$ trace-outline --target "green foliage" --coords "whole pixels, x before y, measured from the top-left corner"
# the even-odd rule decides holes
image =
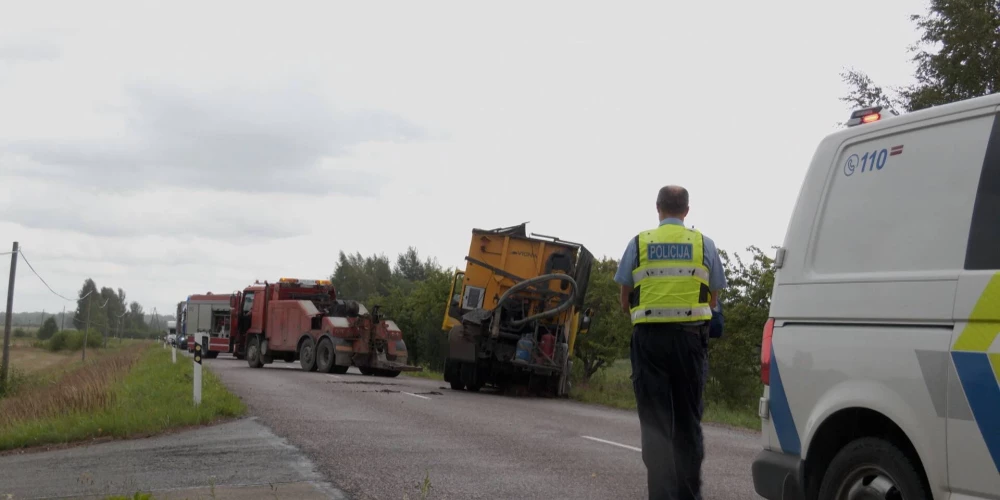
[[[337,266],[331,277],[340,297],[360,301],[370,309],[376,306],[381,307],[387,318],[393,320],[402,330],[408,350],[408,363],[422,365],[432,370],[442,371],[447,351],[447,338],[441,328],[453,271],[443,269],[432,259],[421,262],[416,249],[410,248],[405,253],[398,255],[395,267],[390,267],[389,260],[386,256],[362,257],[359,253],[349,257],[341,251]]]
[[[63,330],[56,333],[47,341],[46,346],[48,350],[53,352],[64,351],[72,351],[81,350],[83,346],[85,337],[88,349],[103,347],[103,335],[92,328],[85,336],[85,332],[73,330]]]
[[[47,340],[51,338],[59,330],[58,326],[54,317],[50,317],[45,320],[42,326],[38,331],[36,335],[39,340]]]
[[[575,354],[580,361],[582,368],[582,379],[586,381],[601,368],[628,354],[631,331],[631,326],[628,316],[621,311],[619,300],[620,287],[613,279],[618,266],[618,260],[605,258],[594,262],[585,302],[592,311],[592,322],[588,332],[577,336],[574,348]]]
[[[28,332],[25,329],[21,328],[16,328],[12,333],[13,337],[16,338],[26,338],[30,336]]]
[[[1000,2],[993,0],[970,0],[959,2],[944,0],[931,0],[928,14],[910,16],[922,33],[918,43],[909,49],[917,66],[915,74],[916,83],[910,86],[885,89],[874,84],[868,76],[861,71],[851,70],[840,75],[851,90],[842,100],[857,108],[880,104],[894,111],[912,111],[994,93],[1000,90]]]
[[[729,286],[723,294],[725,321],[725,330],[723,339],[713,339],[709,344],[709,378],[706,389],[706,398],[720,401],[732,406],[754,406],[762,391],[760,377],[760,348],[763,326],[769,314],[771,295],[774,284],[774,274],[773,259],[752,245],[746,250],[750,253],[748,263],[736,254],[731,259],[726,252],[720,251]]]
[[[12,366],[8,374],[8,378],[6,384],[0,383],[0,398],[15,394],[19,389],[27,384],[30,378],[24,371]],[[0,364],[0,371],[2,371],[3,366]]]

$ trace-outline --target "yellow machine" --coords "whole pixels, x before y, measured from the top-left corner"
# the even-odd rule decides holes
[[[456,271],[442,327],[448,333],[449,348],[444,377],[453,389],[476,391],[486,384],[504,389],[523,385],[534,392],[558,396],[567,396],[574,343],[578,334],[585,333],[590,323],[590,310],[582,311],[594,256],[582,245],[542,235],[526,235],[525,223],[512,227],[489,230],[474,229],[464,271]]]

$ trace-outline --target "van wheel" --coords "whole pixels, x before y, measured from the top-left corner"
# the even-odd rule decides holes
[[[309,372],[315,371],[317,367],[315,343],[311,337],[306,337],[300,345],[299,354],[299,359],[302,370]]]
[[[823,477],[818,498],[824,500],[927,500],[931,498],[924,485],[924,481],[909,457],[894,445],[883,439],[866,437],[852,441],[836,454]]]

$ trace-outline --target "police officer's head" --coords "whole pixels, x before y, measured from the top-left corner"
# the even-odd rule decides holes
[[[659,191],[656,202],[656,207],[661,220],[668,218],[677,218],[683,220],[688,213],[689,209],[688,205],[689,201],[688,191],[683,187],[674,185],[663,186]]]

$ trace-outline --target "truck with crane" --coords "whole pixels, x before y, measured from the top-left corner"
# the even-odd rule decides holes
[[[522,387],[532,392],[559,397],[568,395],[570,384],[569,380],[576,337],[589,329],[592,313],[590,309],[584,310],[584,301],[594,257],[583,245],[543,235],[527,234],[526,224],[489,230],[473,229],[465,269],[456,271],[451,287],[442,325],[448,336],[448,351],[443,379],[455,390],[477,391],[486,384],[504,390]]]
[[[394,377],[405,371],[422,371],[421,367],[407,365],[407,349],[400,328],[391,320],[384,318],[376,305],[370,313],[360,302],[340,299],[330,280],[305,280],[294,278],[282,278],[275,283],[257,282],[230,296],[229,303],[234,355],[247,361],[251,368],[260,368],[275,361],[298,362],[303,370],[343,374],[352,366],[357,367],[363,375]]]

